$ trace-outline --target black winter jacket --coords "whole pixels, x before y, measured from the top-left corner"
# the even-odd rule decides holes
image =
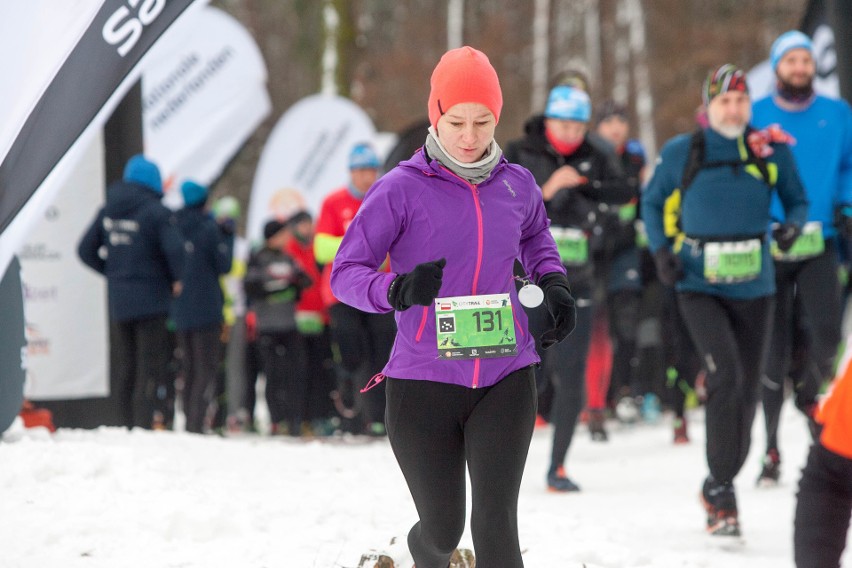
[[[84,263],[107,278],[110,316],[115,321],[129,321],[168,314],[172,297],[172,284],[181,280],[185,253],[184,241],[179,231],[175,215],[160,202],[161,195],[145,186],[130,182],[119,181],[108,186],[106,202],[80,241],[77,254]]]

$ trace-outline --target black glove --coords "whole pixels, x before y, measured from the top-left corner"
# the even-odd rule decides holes
[[[447,261],[442,257],[440,260],[419,264],[409,273],[399,275],[392,282],[388,290],[388,301],[393,308],[398,311],[403,311],[414,305],[430,306],[439,294],[442,283],[443,269]]]
[[[781,251],[786,252],[790,250],[796,240],[801,234],[801,230],[797,225],[790,223],[785,223],[775,227],[772,231],[772,236]]]
[[[540,338],[542,349],[547,349],[565,339],[575,328],[577,319],[575,301],[571,293],[567,277],[563,273],[554,272],[543,275],[538,283],[544,294],[544,302],[554,321],[554,328],[544,332]]]
[[[675,285],[675,283],[683,278],[684,274],[680,258],[671,251],[668,247],[664,246],[654,253],[654,260],[658,278],[662,284],[670,287]]]

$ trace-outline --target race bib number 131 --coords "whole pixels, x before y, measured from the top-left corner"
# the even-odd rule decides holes
[[[509,294],[495,294],[491,295],[468,296],[441,298],[435,299],[437,344],[440,359],[464,359],[501,357],[515,355],[517,351],[513,313]]]

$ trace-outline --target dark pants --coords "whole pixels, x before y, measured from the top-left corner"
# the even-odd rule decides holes
[[[839,568],[841,556],[845,547],[852,509],[852,460],[834,453],[817,443],[812,446],[799,485],[795,518],[794,547],[796,568]]]
[[[756,410],[760,380],[764,369],[775,297],[770,296],[747,300],[737,300],[704,294],[687,292],[678,294],[679,305],[686,325],[707,372],[706,431],[707,443],[706,452],[710,473],[717,482],[724,483],[732,482],[744,463],[750,447],[752,425]]]
[[[542,361],[541,368],[537,371],[543,376],[539,380],[539,387],[543,381],[550,382],[554,390],[549,419],[553,426],[553,443],[550,469],[554,470],[564,462],[573,437],[578,418],[585,405],[586,399],[586,366],[592,335],[592,326],[594,312],[590,286],[575,285],[573,289],[577,303],[577,322],[574,331],[568,338],[546,350],[541,349],[539,337],[553,325],[552,319],[544,305],[528,310],[530,332],[536,337],[536,346]]]
[[[166,315],[137,320],[111,322],[111,362],[113,366],[114,382],[118,390],[115,394],[120,423],[128,428],[137,427],[151,429],[158,387],[171,377],[170,366],[173,349],[169,331],[166,326]]]
[[[387,379],[387,424],[390,443],[412,495],[420,519],[409,532],[408,543],[417,568],[446,568],[464,530],[466,506],[465,464],[469,471],[472,494],[471,529],[477,564],[483,568],[518,568],[523,566],[519,543],[517,513],[519,491],[535,421],[536,405],[535,377],[532,368],[528,367],[510,374],[494,386],[476,389],[434,382],[405,379]]]
[[[244,404],[249,416],[249,424],[254,425],[257,386],[258,375],[263,371],[262,366],[262,357],[260,351],[260,343],[258,339],[246,340],[245,351],[245,369],[246,379],[243,394]]]
[[[384,423],[385,387],[381,383],[364,394],[357,392],[364,387],[373,375],[380,372],[388,360],[396,334],[396,327],[393,313],[377,314],[364,312],[340,302],[330,308],[332,341],[336,350],[335,357],[338,391],[346,401],[346,405],[358,411],[357,421],[364,423]],[[356,425],[355,430],[361,430]]]
[[[307,379],[305,373],[305,354],[301,336],[295,329],[291,331],[261,331],[258,339],[263,369],[266,379],[266,399],[270,414],[271,421],[274,425],[286,421],[291,435],[299,435],[304,417],[305,400],[307,391]]]
[[[215,389],[222,348],[221,337],[221,324],[219,323],[193,330],[179,331],[177,335],[182,356],[184,384],[182,397],[186,419],[186,432],[203,433],[205,417]]]
[[[333,358],[330,343],[329,333],[326,328],[322,333],[313,335],[302,334],[303,344],[305,348],[306,362],[307,390],[306,398],[305,419],[309,421],[330,418],[334,412],[330,394],[334,387],[334,381]]]
[[[677,417],[684,418],[687,395],[694,390],[697,376],[701,369],[701,361],[696,351],[677,301],[677,296],[673,288],[665,288],[662,298],[663,302],[662,321],[662,331],[666,346],[665,354],[666,372],[667,378],[666,385],[670,392],[669,402]]]
[[[638,361],[636,343],[641,302],[641,291],[637,290],[626,289],[613,292],[608,295],[606,308],[609,322],[609,331],[613,347],[611,377],[606,401],[612,405],[623,396],[636,396],[644,394],[637,382]]]
[[[807,348],[801,372],[797,373],[794,380],[795,400],[798,408],[804,410],[814,404],[824,381],[831,379],[835,360],[841,337],[841,324],[842,312],[836,247],[828,240],[824,254],[811,259],[795,262],[776,262],[776,311],[771,344],[762,394],[767,434],[767,450],[778,449],[777,431],[784,399],[784,381],[790,374],[794,351],[794,340],[797,327],[805,331]]]

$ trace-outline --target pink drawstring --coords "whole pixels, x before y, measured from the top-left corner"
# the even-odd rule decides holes
[[[367,392],[382,382],[386,377],[383,373],[377,373],[369,380],[365,387],[360,390],[362,394]]]

